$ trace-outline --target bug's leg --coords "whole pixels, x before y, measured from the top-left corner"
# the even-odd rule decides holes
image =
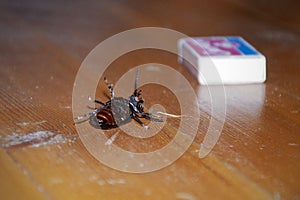
[[[86,113],[86,114],[75,117],[74,120],[75,124],[81,123],[86,121],[89,120],[90,116],[94,113],[92,112],[88,113]]]
[[[104,80],[110,91],[111,99],[115,98],[114,97],[114,93],[113,84],[109,84],[105,76],[104,79]]]
[[[104,105],[106,104],[100,101],[95,99],[94,102],[102,105]]]
[[[143,115],[141,116],[151,121],[156,122],[163,122],[163,119],[156,118],[150,117],[152,116],[148,113],[143,112],[141,115]]]
[[[136,115],[134,115],[131,117],[143,127],[146,129],[150,128],[144,124]]]

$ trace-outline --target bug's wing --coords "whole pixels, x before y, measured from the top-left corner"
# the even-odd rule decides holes
[[[153,117],[153,115],[149,113],[143,113],[142,116],[147,119],[154,122],[164,122],[164,120],[163,119],[158,117],[158,116]]]

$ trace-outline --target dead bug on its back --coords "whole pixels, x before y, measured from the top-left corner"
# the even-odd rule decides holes
[[[115,128],[122,125],[129,123],[133,119],[145,128],[149,128],[138,118],[144,118],[151,121],[158,122],[163,122],[163,119],[153,118],[150,113],[144,112],[144,108],[143,106],[144,100],[140,98],[141,90],[137,90],[138,70],[136,72],[136,76],[134,90],[133,94],[128,98],[119,97],[115,97],[114,92],[113,85],[108,83],[107,79],[105,77],[104,79],[110,91],[110,100],[104,103],[98,100],[92,100],[96,103],[100,104],[101,106],[95,109],[91,112],[81,116],[76,117],[75,120],[78,120],[74,123],[80,123],[89,120],[89,122],[93,127],[101,129],[108,129]]]

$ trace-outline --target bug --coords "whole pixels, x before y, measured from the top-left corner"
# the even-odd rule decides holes
[[[137,122],[143,127],[147,129],[149,128],[139,118],[144,118],[151,121],[156,122],[163,122],[163,120],[158,118],[153,117],[151,114],[144,111],[144,107],[143,105],[144,101],[141,97],[141,90],[137,90],[138,73],[137,69],[136,75],[133,94],[127,98],[119,97],[115,97],[114,91],[113,84],[108,84],[107,78],[104,78],[105,82],[108,87],[110,91],[110,100],[104,103],[104,102],[97,100],[92,100],[96,103],[101,105],[96,108],[91,112],[81,116],[78,116],[75,123],[80,123],[89,120],[90,125],[96,128],[103,129],[108,129],[115,128],[122,125],[129,123],[133,118]]]

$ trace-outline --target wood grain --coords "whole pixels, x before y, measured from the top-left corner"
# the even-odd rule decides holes
[[[62,3],[58,1],[0,1],[0,132],[0,199],[276,199],[300,199],[300,92],[299,65],[300,45],[298,1],[274,1],[268,4],[258,1],[219,0],[215,1],[156,1],[152,2],[140,1],[66,1]],[[112,82],[116,82],[129,68],[146,63],[160,63],[170,66],[180,72],[190,83],[198,97],[200,112],[200,123],[197,135],[193,143],[183,155],[168,167],[151,173],[137,174],[124,173],[110,168],[96,160],[87,150],[80,139],[73,122],[72,109],[72,90],[77,71],[85,57],[98,43],[115,34],[128,29],[146,26],[154,26],[170,28],[191,36],[226,35],[241,35],[263,53],[267,59],[267,80],[266,84],[229,86],[225,86],[226,98],[226,115],[224,128],[217,144],[209,155],[203,159],[198,158],[199,148],[212,119],[220,120],[220,112],[211,115],[212,104],[207,88],[199,85],[192,75],[177,62],[177,56],[166,52],[150,49],[135,51],[122,56],[112,63],[104,74]],[[146,140],[137,139],[124,134],[118,135],[115,144],[129,151],[142,152],[152,151],[165,145],[176,135],[179,119],[170,118],[167,125],[157,136]],[[178,103],[173,93],[159,86],[149,85],[143,87],[143,97],[148,108],[157,103],[164,105],[170,113],[180,114]],[[107,99],[108,90],[103,82],[99,81],[96,97],[104,101]],[[118,129],[104,132],[109,137],[114,135]]]

